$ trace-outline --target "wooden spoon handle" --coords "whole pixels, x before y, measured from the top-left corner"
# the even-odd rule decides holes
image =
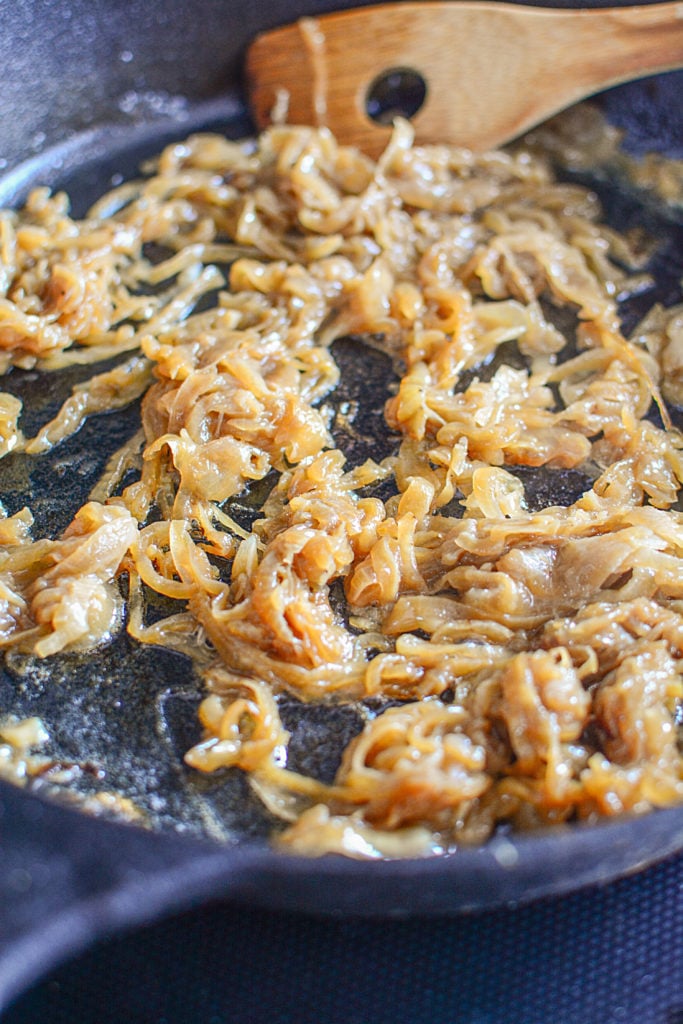
[[[426,100],[412,119],[419,142],[449,142],[480,150],[504,143],[559,110],[610,85],[683,65],[683,4],[680,0],[637,7],[579,10],[546,9],[502,3],[438,0],[424,0],[360,8],[309,19],[263,34],[254,41],[246,59],[252,109],[259,128],[268,124],[278,95],[288,92],[288,122],[329,126],[343,143],[356,144],[375,156],[386,143],[391,129],[371,121],[366,108],[368,92],[381,74],[391,69],[413,70],[426,86]]]

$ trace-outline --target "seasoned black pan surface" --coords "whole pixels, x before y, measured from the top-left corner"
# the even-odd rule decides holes
[[[59,765],[78,767],[66,793],[77,799],[104,791],[125,794],[148,827],[174,830],[235,844],[254,838],[264,842],[278,823],[251,793],[242,773],[233,768],[205,776],[184,766],[183,755],[201,737],[196,711],[203,690],[187,657],[162,649],[140,646],[123,631],[94,652],[61,654],[46,660],[10,652],[0,673],[0,711],[20,717],[38,716],[46,723],[51,739],[44,751]],[[92,417],[77,434],[41,457],[12,453],[0,463],[0,492],[9,515],[27,505],[35,516],[34,536],[59,536],[88,497],[115,451],[140,427],[138,403],[120,412]],[[352,467],[370,458],[379,460],[394,451],[398,442],[385,425],[382,411],[396,377],[389,357],[359,340],[340,338],[332,346],[341,374],[341,385],[324,401],[333,408],[333,436]],[[650,270],[657,286],[630,299],[622,310],[627,332],[654,301],[670,305],[679,295],[683,228],[671,217],[612,183],[595,181],[611,224],[623,231],[638,225],[660,241]],[[48,151],[19,183],[23,189],[47,179],[73,197],[74,215],[84,215],[90,203],[112,182],[138,175],[140,161],[157,151],[169,136],[137,128],[83,163],[72,153],[73,169],[55,177]],[[332,782],[343,749],[363,725],[360,710],[352,705],[324,706],[303,704],[286,697],[281,706],[283,722],[292,735],[288,764],[295,769]],[[49,374],[14,370],[2,385],[24,401],[24,428],[29,437],[55,413],[75,383],[93,374],[87,365]],[[571,505],[589,484],[580,471],[519,468],[531,506]],[[249,129],[243,118],[211,120],[200,107],[193,122],[186,119],[170,136],[208,129],[239,137]],[[248,496],[232,499],[229,513],[246,527],[254,519],[273,482],[267,479]],[[35,791],[64,798],[64,787],[52,785],[49,773],[31,784]],[[342,410],[358,409],[351,427]]]

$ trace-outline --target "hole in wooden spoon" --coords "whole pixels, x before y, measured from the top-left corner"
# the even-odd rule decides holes
[[[421,74],[411,68],[394,68],[385,71],[374,79],[367,92],[365,100],[365,108],[369,117],[378,124],[390,125],[396,117],[412,118],[422,107],[427,95],[427,85]]]

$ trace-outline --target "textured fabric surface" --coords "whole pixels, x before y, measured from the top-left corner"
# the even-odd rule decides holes
[[[585,1024],[683,1024],[683,856],[677,856],[639,875],[599,888],[521,908],[472,917],[370,921],[302,917],[213,905],[105,943],[61,969],[12,1006],[1,1024],[294,1024]]]

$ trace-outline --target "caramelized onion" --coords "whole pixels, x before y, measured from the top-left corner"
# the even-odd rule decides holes
[[[121,474],[137,464],[132,450],[122,451],[61,539],[31,541],[29,512],[0,520],[0,645],[30,647],[39,657],[100,641],[118,626],[122,606],[115,580],[125,571],[130,578],[129,630],[138,640],[195,652],[210,691],[199,711],[205,737],[186,756],[197,771],[236,767],[249,774],[256,792],[288,825],[279,842],[298,852],[374,857],[423,854],[485,839],[501,820],[522,828],[683,802],[683,765],[676,734],[683,694],[683,515],[674,509],[683,479],[683,444],[663,401],[680,402],[683,374],[682,308],[652,310],[629,341],[622,335],[616,296],[628,293],[624,240],[600,224],[597,199],[579,186],[557,183],[541,155],[413,146],[411,126],[401,121],[377,164],[316,128],[276,126],[253,143],[200,135],[165,149],[146,178],[104,196],[81,222],[71,218],[66,197],[36,189],[23,209],[0,217],[0,364],[48,369],[128,353],[127,360],[78,386],[56,417],[26,442],[16,398],[0,393],[0,457],[20,448],[31,456],[61,442],[91,414],[120,407],[143,393],[140,477],[115,497]],[[385,462],[348,467],[333,441],[322,400],[340,380],[329,344],[343,333],[370,336],[393,357],[401,379],[384,412],[400,446]],[[303,701],[376,701],[330,783],[287,768],[288,734],[279,720],[278,699],[283,690]],[[534,507],[524,488],[524,468],[584,473],[585,491],[570,507]],[[271,475],[276,482],[252,527],[237,524],[230,502]],[[168,619],[145,623],[144,588],[183,603]],[[553,321],[558,306],[578,326],[565,335]],[[389,479],[398,493],[384,501],[371,489]],[[230,262],[228,283],[214,262]],[[212,308],[194,308],[211,293]]]

